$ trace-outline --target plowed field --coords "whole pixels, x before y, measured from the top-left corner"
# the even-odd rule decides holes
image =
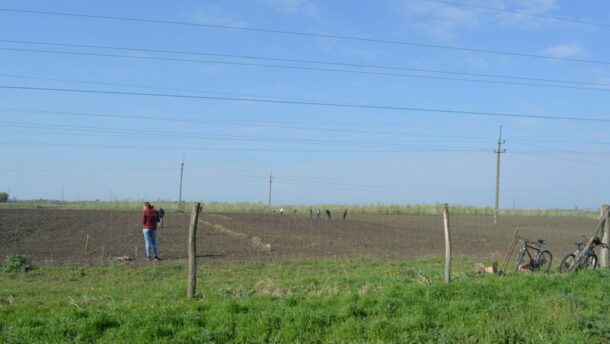
[[[380,215],[349,215],[345,221],[340,218],[329,221],[301,215],[231,214],[207,214],[203,213],[198,226],[198,256],[200,261],[206,263],[279,261],[289,259],[343,259],[361,257],[370,257],[386,260],[414,259],[424,257],[442,257],[444,250],[442,217],[436,216]],[[60,264],[93,265],[115,262],[118,256],[130,256],[135,264],[143,263],[144,247],[138,212],[121,211],[57,210],[56,209],[0,210],[0,257],[21,254],[31,257],[38,264]],[[532,240],[543,238],[549,242],[548,247],[553,253],[555,264],[574,247],[573,242],[594,231],[598,220],[583,218],[518,217],[503,217],[500,225],[494,226],[490,218],[481,216],[452,216],[451,221],[453,254],[457,257],[498,259],[504,254],[518,225],[522,235]],[[159,255],[166,260],[185,259],[189,218],[191,214],[167,213],[164,227],[158,229]]]

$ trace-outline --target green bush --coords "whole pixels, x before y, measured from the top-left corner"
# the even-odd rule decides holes
[[[10,256],[6,258],[2,267],[2,271],[7,272],[26,272],[32,270],[33,266],[32,266],[30,258],[23,256],[18,255],[14,256]]]
[[[9,196],[9,194],[5,192],[0,192],[0,203],[4,203],[8,202]]]

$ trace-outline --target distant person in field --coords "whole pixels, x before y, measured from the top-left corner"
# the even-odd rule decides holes
[[[313,210],[311,206],[309,209],[310,217],[310,219],[313,219]]]
[[[343,214],[343,221],[347,220],[346,219],[346,215],[347,217],[348,210],[346,209]]]
[[[296,215],[297,213],[297,209],[293,209],[293,214]]]
[[[158,223],[160,227],[164,227],[164,216],[165,212],[163,208],[161,206],[157,212],[157,217]]]
[[[329,222],[331,219],[331,211],[327,209],[325,211],[326,218]]]
[[[283,215],[284,210],[282,209],[284,208],[280,208],[280,215]]]
[[[317,219],[320,219],[320,211],[319,207],[316,211],[316,215]]]
[[[156,261],[160,260],[158,256],[158,250],[156,238],[156,231],[158,219],[157,217],[157,213],[152,205],[148,202],[143,202],[143,211],[141,215],[141,223],[143,227],[143,233],[145,241],[145,250],[147,259]]]

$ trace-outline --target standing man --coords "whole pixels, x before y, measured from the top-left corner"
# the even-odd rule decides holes
[[[145,247],[147,259],[156,261],[160,260],[158,256],[158,251],[156,237],[156,228],[158,219],[157,217],[157,213],[152,205],[148,202],[143,202],[143,211],[141,217],[141,221],[143,228],[143,233],[145,240]]]
[[[346,215],[347,217],[348,210],[346,209],[343,214],[343,221],[347,220],[346,219]]]
[[[165,212],[163,208],[162,207],[157,211],[158,223],[162,229],[164,226],[164,216]]]

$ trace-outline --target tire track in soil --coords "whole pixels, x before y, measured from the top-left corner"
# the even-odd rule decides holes
[[[265,252],[271,252],[272,248],[270,244],[262,241],[259,237],[255,236],[249,236],[246,234],[241,232],[237,232],[223,226],[224,225],[212,223],[204,220],[199,219],[198,222],[213,229],[219,233],[246,240],[254,247]],[[224,217],[225,219],[230,220],[230,218]]]

